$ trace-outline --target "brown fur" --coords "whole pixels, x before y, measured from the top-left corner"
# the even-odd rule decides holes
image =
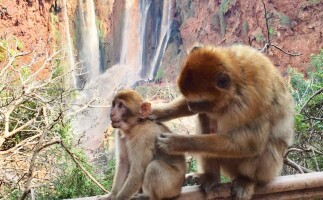
[[[146,118],[150,112],[150,104],[144,101],[140,94],[132,90],[123,90],[118,92],[114,99],[110,116],[113,128],[119,128],[120,132],[116,135],[117,149],[117,165],[112,190],[106,199],[116,199],[120,200],[133,199],[157,199],[177,197],[180,193],[186,170],[186,164],[184,156],[180,155],[169,155],[157,149],[155,143],[156,137],[165,132],[171,132],[166,126],[160,123],[156,123]],[[135,195],[141,188],[143,189],[143,194]],[[125,120],[125,112],[127,117]]]
[[[178,80],[178,85],[183,96],[168,104],[154,107],[151,117],[158,120],[168,120],[178,117],[191,115],[199,112],[199,130],[203,131],[194,136],[181,136],[165,134],[157,139],[157,143],[161,149],[169,153],[176,154],[191,153],[199,155],[202,159],[202,169],[204,173],[213,175],[213,180],[204,180],[204,186],[207,192],[218,180],[218,173],[215,159],[218,159],[222,172],[234,180],[232,194],[234,199],[251,199],[255,184],[268,182],[280,172],[283,164],[283,153],[292,142],[293,130],[293,103],[292,98],[280,74],[267,57],[253,48],[241,45],[237,45],[225,48],[208,46],[194,49],[187,57]]]

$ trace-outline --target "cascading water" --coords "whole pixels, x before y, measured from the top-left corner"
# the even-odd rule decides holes
[[[86,73],[87,75],[85,79],[81,80],[81,82],[88,81],[97,77],[100,73],[100,59],[99,42],[98,33],[96,25],[95,14],[95,10],[93,0],[79,0],[79,15],[81,39],[80,42],[81,42],[79,50],[79,59],[82,63],[82,69],[83,69],[81,73]]]
[[[147,33],[147,18],[149,10],[152,8],[153,0],[127,0],[125,3],[125,8],[120,59],[118,63],[107,70],[99,76],[95,76],[99,71],[100,67],[98,63],[99,59],[95,61],[85,64],[94,75],[90,76],[89,81],[86,87],[86,92],[82,93],[78,103],[85,104],[95,97],[96,101],[100,106],[93,106],[84,113],[80,114],[76,119],[76,132],[80,133],[79,137],[80,144],[84,149],[88,149],[92,152],[97,149],[99,145],[103,140],[104,132],[107,128],[109,123],[109,119],[108,115],[110,102],[116,91],[121,88],[128,88],[135,84],[139,80],[145,79],[148,73],[143,71],[145,65],[144,61],[147,56],[148,50],[144,50],[148,46],[146,42],[147,35],[151,33]],[[158,69],[169,38],[169,32],[171,21],[170,11],[172,2],[166,1],[162,1],[158,3],[164,5],[161,12],[154,12],[159,15],[153,19],[152,24],[156,24],[158,31],[152,33],[157,41],[154,45],[158,48],[149,48],[150,52],[153,56],[154,60],[146,60],[147,64],[153,63],[154,67],[152,71]],[[81,21],[80,25],[82,26],[82,17],[84,17],[84,25],[85,27],[81,27],[81,35],[87,36],[89,31],[89,21],[94,21],[94,11],[90,14],[84,15],[85,9],[83,12],[80,8],[80,13]],[[87,43],[94,42],[94,45],[89,43],[97,48],[81,48],[80,51],[83,55],[99,55],[97,42],[85,37]],[[83,8],[81,0],[80,1],[80,7]],[[160,8],[156,5],[155,11]],[[86,0],[88,4],[90,0]],[[91,15],[91,19],[87,18]],[[96,28],[94,28],[97,34]],[[91,59],[94,57],[90,56]]]
[[[172,19],[171,12],[172,6],[172,2],[173,1],[169,0],[168,1],[164,1],[163,8],[163,14],[162,18],[161,29],[158,46],[153,58],[151,65],[150,73],[148,77],[151,81],[153,79],[157,72],[161,64],[162,58],[165,52],[170,36],[171,32]]]
[[[74,56],[73,53],[73,45],[71,39],[70,29],[69,24],[68,10],[67,9],[66,0],[63,0],[63,4],[64,8],[63,7],[65,25],[65,29],[66,45],[65,49],[66,49],[67,54],[67,58],[69,66],[68,71],[66,72],[70,73],[69,72],[74,70],[75,62]],[[65,83],[66,86],[69,87],[73,84],[70,83],[70,80],[66,80]],[[75,86],[76,84],[76,82],[74,74],[72,72],[72,77],[74,84]]]

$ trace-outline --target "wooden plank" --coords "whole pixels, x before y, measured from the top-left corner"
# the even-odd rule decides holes
[[[277,177],[271,182],[264,186],[258,186],[255,191],[254,200],[292,200],[311,199],[323,197],[323,172],[317,172],[313,173],[301,174],[285,176]],[[179,200],[186,200],[225,199],[231,199],[231,193],[230,189],[231,183],[227,183],[223,184],[220,184],[213,189],[210,193],[206,195],[201,191],[199,186],[187,186],[182,188],[181,196],[176,199]],[[85,198],[79,198],[73,200],[96,200],[98,197],[87,197]]]
[[[296,199],[298,195],[300,198],[298,199],[305,199],[305,195],[307,199],[307,197],[313,195],[313,197],[323,197],[323,172],[318,172],[314,173],[302,174],[277,177],[271,182],[264,186],[260,186],[256,188],[254,199],[271,199],[275,200],[280,199],[285,199],[287,200],[292,199]],[[200,190],[199,186],[194,186],[184,187],[182,190],[182,195],[176,199],[181,200],[187,200],[214,199],[230,199],[230,195],[231,193],[230,189],[231,183],[224,183],[226,184],[221,184],[215,187],[210,193],[206,195]]]

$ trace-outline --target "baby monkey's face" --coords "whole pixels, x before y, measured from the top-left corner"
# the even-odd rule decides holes
[[[128,110],[123,101],[118,99],[114,99],[116,100],[113,100],[110,114],[111,124],[113,128],[122,128],[122,124],[123,126],[125,123],[124,119],[128,111]]]

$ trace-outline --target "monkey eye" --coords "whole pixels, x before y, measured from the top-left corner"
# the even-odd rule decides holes
[[[215,83],[217,87],[224,89],[228,87],[230,83],[231,79],[230,81],[230,76],[228,74],[224,73],[219,73],[221,74],[216,75],[215,79]]]
[[[123,106],[123,103],[120,102],[118,106],[118,108],[123,108],[124,104]]]

